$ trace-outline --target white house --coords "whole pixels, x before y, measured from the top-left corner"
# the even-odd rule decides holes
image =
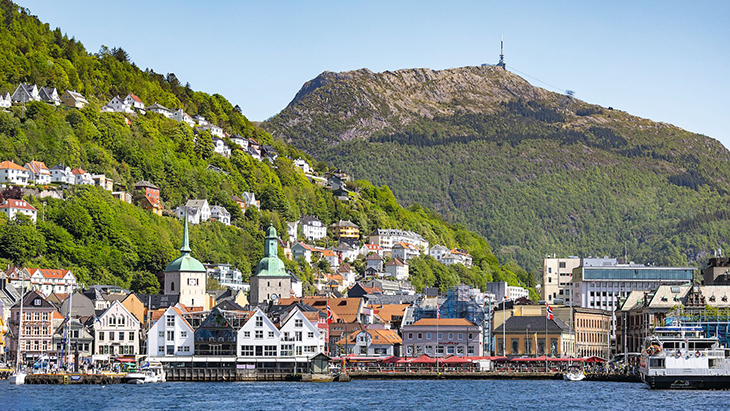
[[[192,127],[196,124],[195,123],[191,116],[190,116],[186,113],[185,113],[183,109],[180,108],[175,110],[174,111],[172,115],[172,119],[179,122],[183,122],[187,124],[191,127]]]
[[[75,184],[75,177],[72,173],[70,167],[59,164],[50,168],[51,176],[51,182],[55,183],[68,184]]]
[[[341,340],[337,343],[345,353],[359,356],[366,356],[379,357],[392,356],[398,354],[402,343],[402,339],[395,330],[380,328],[356,331],[352,333],[348,334],[346,338]]]
[[[214,152],[219,154],[227,158],[231,157],[231,150],[230,148],[225,142],[222,138],[214,137],[212,138],[214,148]]]
[[[226,225],[231,225],[231,215],[225,207],[221,206],[213,206],[210,210],[210,218],[214,220],[218,221]]]
[[[384,261],[381,255],[376,253],[372,253],[366,257],[366,269],[371,268],[377,272],[383,272],[383,267]]]
[[[28,184],[30,176],[30,174],[27,169],[11,161],[6,160],[0,163],[0,183],[4,184],[24,186]]]
[[[94,321],[93,326],[95,344],[94,351],[94,355],[108,355],[112,357],[123,356],[131,356],[139,354],[139,339],[140,323],[138,319],[132,314],[118,300],[113,302],[109,308]]]
[[[256,307],[254,312],[242,327],[237,331],[237,357],[278,357],[280,344],[281,332],[265,314],[260,308]]]
[[[447,247],[438,244],[432,247],[431,247],[429,251],[429,255],[435,259],[440,262],[444,256],[451,252],[450,251]]]
[[[298,362],[305,362],[314,355],[324,352],[325,340],[325,332],[321,330],[316,326],[301,312],[299,308],[293,308],[284,319],[280,327],[281,335],[281,341],[280,352],[282,357],[295,356]]]
[[[222,138],[224,137],[223,129],[213,124],[207,124],[203,125],[199,125],[199,129],[204,131],[207,130],[211,133],[212,136],[216,136]]]
[[[292,222],[287,222],[287,231],[288,237],[290,242],[294,242],[297,240],[298,236],[298,231],[299,223],[298,221],[294,221]]]
[[[147,355],[151,357],[158,356],[190,356],[194,355],[194,330],[184,316],[188,313],[179,303],[174,306],[170,306],[165,312],[150,329],[147,335]]]
[[[408,243],[413,245],[424,253],[428,253],[429,243],[422,236],[414,232],[396,229],[377,229],[369,237],[369,243],[380,245],[382,248],[387,250],[391,248],[396,244],[401,242]]]
[[[372,253],[378,254],[378,255],[382,257],[384,253],[383,249],[380,245],[374,244],[364,244],[360,250],[360,255],[368,256]]]
[[[306,174],[311,174],[312,170],[312,169],[306,160],[299,158],[293,161],[294,165],[295,166],[300,169]]]
[[[312,263],[312,256],[315,249],[314,247],[301,242],[297,242],[294,246],[291,247],[292,255],[295,260],[301,257],[308,263]]]
[[[134,111],[131,104],[126,100],[128,99],[123,99],[118,96],[114,96],[105,106],[101,107],[103,112],[114,112],[131,113]]]
[[[11,199],[7,199],[0,207],[0,211],[7,215],[9,220],[13,220],[17,214],[22,214],[26,215],[35,223],[37,220],[37,210],[30,204],[23,200]]]
[[[61,100],[57,91],[56,88],[50,87],[41,87],[39,90],[39,96],[42,101],[55,105],[61,105]]]
[[[178,207],[176,211],[179,218],[184,218],[186,207],[187,211],[188,222],[191,224],[198,224],[207,221],[211,218],[211,210],[207,200],[203,199],[204,200],[188,200],[185,206]]]
[[[147,108],[147,111],[165,116],[167,118],[172,118],[173,114],[171,110],[159,104],[155,103]]]
[[[45,185],[51,183],[51,172],[43,162],[33,160],[25,164],[25,168],[29,174],[29,182],[38,185]]]
[[[245,138],[237,134],[234,135],[230,137],[231,141],[232,142],[240,146],[243,151],[248,151],[248,139]]]
[[[70,171],[74,177],[75,185],[93,185],[95,184],[91,174],[80,168],[75,168]]]
[[[8,94],[7,91],[4,95],[0,95],[0,108],[10,108],[12,104],[12,97],[9,92]]]
[[[19,103],[25,103],[31,101],[40,101],[39,91],[36,85],[34,83],[33,85],[21,83],[16,89],[12,95],[12,101]]]
[[[399,280],[406,280],[409,275],[409,270],[408,265],[396,257],[385,264],[385,273]]]
[[[460,249],[455,248],[441,258],[441,262],[446,265],[457,264],[462,264],[467,267],[470,267],[472,264],[472,256],[465,251]]]
[[[312,216],[302,216],[299,221],[302,227],[302,231],[304,238],[311,241],[315,240],[319,240],[325,238],[327,234],[327,229],[325,225],[316,217]]]
[[[198,114],[192,117],[192,118],[196,124],[197,123],[200,126],[205,126],[209,124],[209,123],[202,115]]]
[[[346,242],[340,242],[334,250],[339,256],[342,261],[346,260],[351,262],[355,260],[359,255],[360,248],[355,245],[351,245]]]
[[[256,200],[255,195],[253,192],[243,192],[243,200],[247,208],[252,206],[258,208],[256,209],[260,209],[260,201]]]
[[[30,283],[33,288],[43,293],[46,297],[53,293],[60,294],[69,294],[74,291],[76,284],[76,278],[70,270],[60,269],[27,268],[30,275]]]
[[[321,250],[322,258],[324,258],[329,264],[333,269],[337,269],[339,267],[340,261],[339,256],[334,250],[328,249],[323,249],[325,250]]]
[[[142,111],[144,114],[145,106],[145,105],[139,97],[131,93],[130,93],[125,97],[124,102],[127,104],[133,109]]]

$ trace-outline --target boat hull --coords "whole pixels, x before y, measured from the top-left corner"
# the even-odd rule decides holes
[[[652,389],[711,389],[715,390],[726,389],[730,389],[730,376],[650,376],[642,375],[643,381]]]
[[[9,376],[8,380],[11,385],[21,385],[25,384],[25,380],[26,374],[22,373],[18,373],[10,376]]]

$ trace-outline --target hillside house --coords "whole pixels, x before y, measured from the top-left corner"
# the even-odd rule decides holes
[[[319,240],[325,238],[327,234],[327,230],[325,225],[315,216],[302,216],[299,221],[302,227],[302,233],[305,239],[310,240],[308,241]]]
[[[132,108],[132,109],[141,111],[144,115],[145,111],[145,105],[139,97],[131,93],[130,93],[125,97],[124,102]]]
[[[366,257],[366,269],[371,268],[378,272],[383,271],[383,267],[384,262],[382,256],[376,253],[372,253]]]
[[[160,191],[158,187],[147,181],[142,180],[134,185],[135,193],[138,199],[140,205],[143,209],[152,211],[154,213],[161,216],[163,209],[160,198]]]
[[[0,94],[0,108],[10,108],[12,105],[12,96],[7,92],[4,94]]]
[[[197,125],[202,126],[206,126],[210,124],[202,115],[198,114],[192,117],[192,118]]]
[[[25,186],[29,183],[30,175],[29,171],[25,168],[11,161],[6,160],[0,163],[0,184],[12,185]]]
[[[422,252],[427,253],[429,248],[429,242],[420,235],[412,231],[409,231],[397,229],[378,229],[368,236],[368,243],[381,246],[383,250],[389,251],[395,244],[403,242],[411,244],[418,248]]]
[[[278,154],[276,150],[271,146],[267,145],[262,145],[261,148],[261,153],[262,157],[267,159],[272,165],[274,161],[278,158]]]
[[[50,168],[51,176],[51,183],[68,184],[75,184],[75,177],[72,173],[70,167],[65,166],[61,164],[54,165]]]
[[[69,294],[75,289],[76,283],[76,278],[70,270],[60,269],[52,269],[28,268],[27,270],[30,275],[30,283],[33,288],[41,292],[44,296],[48,297],[52,294]]]
[[[148,106],[147,111],[158,114],[162,115],[167,118],[172,118],[173,114],[171,110],[157,103],[155,103],[149,107]]]
[[[230,158],[231,154],[231,150],[230,148],[225,142],[222,138],[217,137],[213,137],[212,140],[214,148],[214,152],[219,154],[227,158]]]
[[[429,255],[438,261],[441,262],[442,258],[446,255],[450,253],[450,250],[446,247],[439,244],[438,244],[434,246],[429,250]]]
[[[216,205],[216,206],[211,207],[210,212],[210,219],[218,221],[226,225],[231,225],[231,215],[225,207]]]
[[[25,164],[25,168],[29,174],[29,183],[40,185],[46,185],[51,183],[51,172],[43,162],[33,160]]]
[[[108,178],[103,174],[95,174],[91,175],[94,185],[98,186],[107,191],[113,191],[114,180]]]
[[[56,88],[50,87],[40,87],[39,90],[39,96],[41,101],[58,106],[61,104],[61,100],[57,91]]]
[[[250,207],[254,207],[258,209],[260,209],[260,201],[255,199],[255,194],[252,192],[243,192],[243,195],[242,195],[244,203],[246,204],[246,208]]]
[[[306,262],[311,264],[313,255],[317,247],[311,246],[301,242],[298,242],[292,246],[291,249],[293,257],[296,261],[301,256]]]
[[[18,214],[22,214],[27,216],[36,224],[37,218],[37,210],[32,205],[27,202],[23,200],[11,199],[6,199],[0,206],[0,212],[3,212],[7,216],[9,220],[13,220]]]
[[[355,244],[359,239],[359,227],[355,224],[349,220],[341,220],[330,226],[332,230],[334,238],[342,241],[344,241]]]
[[[120,201],[127,202],[125,203],[132,204],[132,195],[129,193],[125,191],[115,191],[111,193],[113,197]]]
[[[187,219],[190,224],[199,224],[208,221],[211,217],[211,209],[206,199],[198,200],[194,200],[192,199],[187,201],[185,205],[177,208],[176,212],[179,218],[183,219],[187,208]]]
[[[75,168],[71,170],[72,175],[73,174],[76,185],[93,185],[95,184],[91,174],[80,168]]]
[[[447,254],[442,257],[441,262],[446,265],[458,264],[462,264],[467,267],[470,267],[472,264],[472,256],[464,250],[458,249],[453,249]]]
[[[70,91],[68,90],[62,94],[60,98],[65,106],[71,107],[79,109],[83,109],[88,103],[87,99],[81,94],[75,91]]]
[[[323,249],[325,250],[321,250],[322,259],[323,258],[327,261],[332,269],[336,269],[339,267],[340,261],[338,254],[334,251],[330,249]]]
[[[198,129],[202,131],[206,131],[206,130],[210,132],[212,136],[214,136],[222,138],[225,136],[222,128],[216,125],[212,124],[206,124],[204,125],[200,125],[199,124]]]
[[[395,278],[400,281],[408,279],[409,273],[409,269],[408,264],[397,258],[395,258],[385,263],[385,273],[390,276]]]
[[[394,245],[391,250],[391,255],[393,259],[397,258],[405,262],[406,262],[412,258],[417,257],[420,253],[418,249],[413,245],[409,243],[401,242]]]
[[[172,114],[172,119],[179,122],[183,122],[187,124],[191,127],[194,127],[195,123],[191,116],[190,116],[186,113],[185,113],[183,109],[179,108],[180,109],[175,109]]]
[[[31,101],[40,101],[40,96],[39,91],[36,85],[34,83],[33,85],[21,83],[16,89],[12,95],[12,101],[18,103],[25,103]]]
[[[106,105],[102,107],[101,112],[112,112],[129,113],[133,113],[134,111],[131,104],[127,100],[122,98],[118,96],[114,96]]]
[[[312,173],[312,169],[307,161],[303,159],[299,158],[293,161],[293,163],[295,167],[299,168],[303,172],[306,174],[310,174]]]

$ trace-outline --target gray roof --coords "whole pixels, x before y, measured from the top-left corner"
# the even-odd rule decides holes
[[[546,320],[545,316],[539,315],[541,316],[513,316],[508,319],[505,324],[501,325],[495,330],[495,334],[502,331],[506,325],[506,332],[526,332],[529,327],[530,332],[538,332],[546,330],[550,332],[568,332],[570,327],[557,317],[555,317],[551,320]]]
[[[364,297],[369,305],[377,305],[400,304],[410,304],[414,302],[418,299],[418,295],[393,295],[371,294],[366,294]]]

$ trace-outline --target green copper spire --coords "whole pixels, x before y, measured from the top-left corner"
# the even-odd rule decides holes
[[[275,228],[271,225],[267,230],[265,238],[265,257],[278,257],[277,232]]]
[[[259,262],[256,268],[256,272],[253,276],[262,277],[267,277],[286,278],[290,276],[286,271],[284,263],[278,256],[278,238],[276,229],[272,225],[266,231],[264,251],[264,257]]]
[[[180,249],[182,255],[186,255],[190,254],[191,250],[189,244],[188,224],[187,211],[187,206],[185,206],[184,215],[184,222],[183,241],[182,246]]]

